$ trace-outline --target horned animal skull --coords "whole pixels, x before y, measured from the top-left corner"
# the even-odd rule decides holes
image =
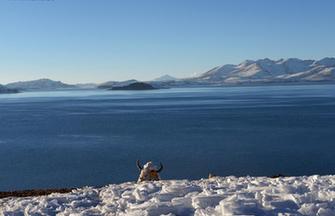
[[[150,181],[156,181],[160,180],[160,178],[159,173],[163,170],[163,166],[161,162],[160,164],[160,168],[158,169],[156,169],[156,168],[151,161],[147,162],[143,167],[138,159],[137,161],[137,166],[140,171],[140,175],[137,182]]]

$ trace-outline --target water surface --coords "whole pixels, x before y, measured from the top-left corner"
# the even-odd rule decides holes
[[[208,176],[209,171],[218,175],[272,175],[280,173],[288,175],[335,174],[334,146],[335,128],[335,85],[308,85],[303,86],[236,87],[216,88],[188,88],[145,91],[124,91],[82,90],[20,93],[0,96],[0,190],[6,190],[36,188],[75,187],[86,185],[101,185],[136,180],[138,172],[135,166],[136,159],[162,161],[165,167],[161,177],[167,179],[200,178]]]

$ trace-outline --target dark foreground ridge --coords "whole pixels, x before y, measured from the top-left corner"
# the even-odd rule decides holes
[[[124,86],[121,86],[113,87],[109,90],[150,90],[157,89],[155,88],[151,85],[147,83],[141,82],[135,82],[137,83],[132,83],[128,85]]]
[[[12,197],[23,197],[36,196],[40,196],[47,195],[53,193],[68,193],[72,191],[74,189],[70,188],[65,188],[61,189],[38,189],[28,190],[16,191],[4,192],[0,192],[0,200],[1,198]]]

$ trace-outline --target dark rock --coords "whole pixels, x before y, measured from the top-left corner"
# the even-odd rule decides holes
[[[282,174],[278,174],[276,175],[270,176],[270,178],[275,178],[284,177],[286,176]]]

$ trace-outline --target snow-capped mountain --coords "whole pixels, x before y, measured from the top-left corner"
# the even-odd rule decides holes
[[[171,76],[166,74],[166,75],[161,76],[151,81],[159,82],[161,82],[172,81],[177,80],[177,78]]]
[[[186,79],[189,81],[208,83],[234,84],[243,83],[256,83],[279,82],[298,82],[321,81],[335,81],[335,58],[326,58],[319,60],[303,60],[295,58],[273,60],[266,58],[254,61],[252,60],[247,60],[237,65],[229,64],[216,67],[194,78]]]
[[[77,86],[73,85],[66,84],[60,81],[55,81],[48,79],[37,79],[39,80],[26,81],[22,81],[18,82],[10,83],[6,85],[7,88],[11,88],[23,90],[50,90],[66,88],[77,88],[75,87]]]

